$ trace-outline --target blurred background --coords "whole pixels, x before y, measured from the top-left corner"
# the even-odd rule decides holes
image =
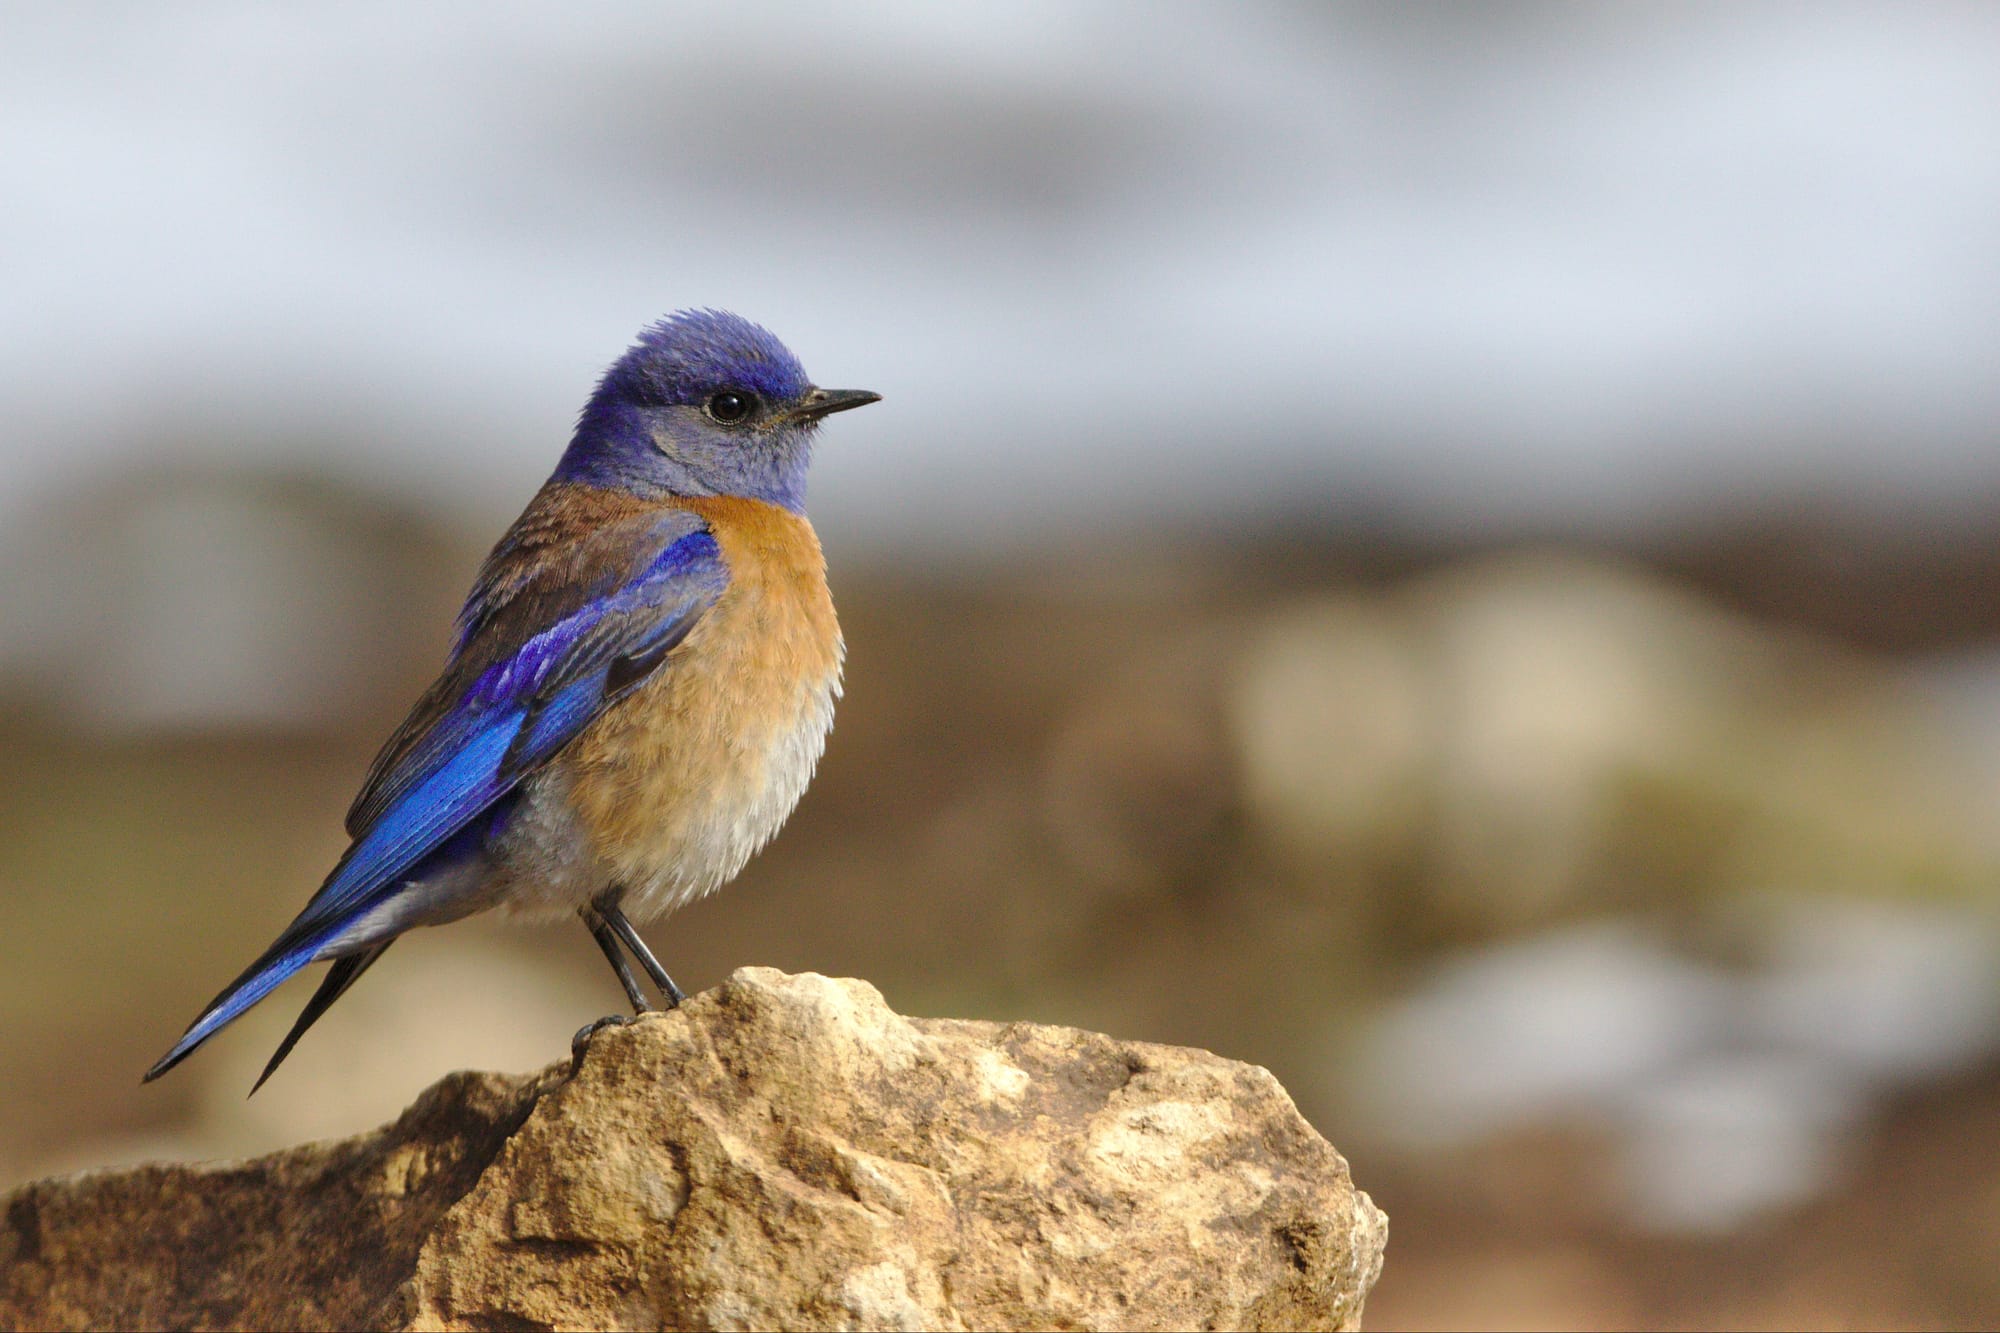
[[[137,1075],[303,903],[343,845],[339,819],[375,748],[441,661],[449,619],[480,557],[559,453],[593,377],[650,318],[693,304],[737,309],[779,332],[819,381],[886,395],[826,430],[813,497],[850,643],[849,690],[818,781],[785,835],[728,891],[649,933],[690,990],[748,963],[870,978],[906,1013],[1077,1024],[1267,1064],[1395,1220],[1373,1327],[1991,1326],[2000,1311],[2000,212],[2000,10],[1989,6],[879,5],[822,9],[638,5],[11,6],[0,19],[0,815],[0,1182],[150,1157],[234,1155],[371,1127],[451,1067],[538,1068],[619,996],[586,934],[476,922],[414,936],[331,1013],[254,1102],[242,1095],[307,992],[298,982],[160,1085]]]

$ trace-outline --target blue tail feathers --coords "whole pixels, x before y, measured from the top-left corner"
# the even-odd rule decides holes
[[[410,866],[372,892],[340,901],[331,891],[351,882],[356,854],[370,851],[368,839],[356,844],[335,868],[326,885],[256,961],[210,1002],[177,1043],[143,1077],[146,1082],[161,1076],[311,962],[339,955],[326,985],[317,993],[257,1083],[259,1087],[307,1029],[411,921],[388,925],[389,938],[353,937],[355,925],[398,895],[419,892],[424,882],[448,875],[465,862],[482,854],[489,837],[508,819],[517,799],[510,791]]]
[[[146,1072],[142,1081],[150,1082],[170,1070],[229,1023],[236,1019],[310,962],[327,937],[324,933],[302,940],[289,940],[284,936],[211,1002],[174,1046]]]

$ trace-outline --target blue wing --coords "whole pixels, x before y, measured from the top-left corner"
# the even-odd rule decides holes
[[[348,821],[354,841],[313,899],[261,957],[216,998],[146,1078],[157,1077],[315,958],[354,923],[401,892],[410,871],[469,827],[586,727],[600,712],[649,677],[720,594],[728,578],[715,539],[698,516],[679,510],[653,511],[638,520],[609,525],[568,546],[567,559],[550,561],[546,544],[506,540],[493,552],[461,620],[461,639],[452,663],[378,758]]]

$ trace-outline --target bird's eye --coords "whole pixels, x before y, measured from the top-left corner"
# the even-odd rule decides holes
[[[706,413],[715,421],[727,424],[739,423],[751,414],[756,404],[754,396],[743,392],[725,391],[710,396],[705,405]]]

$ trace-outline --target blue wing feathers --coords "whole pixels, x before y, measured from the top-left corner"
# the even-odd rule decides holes
[[[463,745],[391,808],[350,849],[298,921],[305,927],[346,914],[369,900],[491,803],[519,778],[505,779],[501,764],[525,718],[522,709],[487,718],[488,725],[470,734]]]
[[[314,898],[264,955],[218,997],[147,1077],[156,1077],[307,964],[356,921],[399,891],[410,872],[577,736],[608,704],[633,687],[681,641],[727,583],[727,571],[714,538],[692,515],[672,510],[664,519],[666,541],[637,575],[608,592],[574,589],[582,597],[551,599],[544,626],[475,672],[448,673],[385,753],[355,809],[354,841]],[[469,606],[463,623],[491,626],[495,617]],[[462,645],[452,667],[463,668],[478,643]]]
[[[482,674],[412,756],[408,776],[397,773],[399,796],[363,831],[300,920],[320,920],[347,913],[387,885],[577,735],[607,702],[604,677],[615,658],[666,636],[679,640],[722,587],[720,556],[712,535],[700,531],[672,542],[639,581],[558,621]]]

